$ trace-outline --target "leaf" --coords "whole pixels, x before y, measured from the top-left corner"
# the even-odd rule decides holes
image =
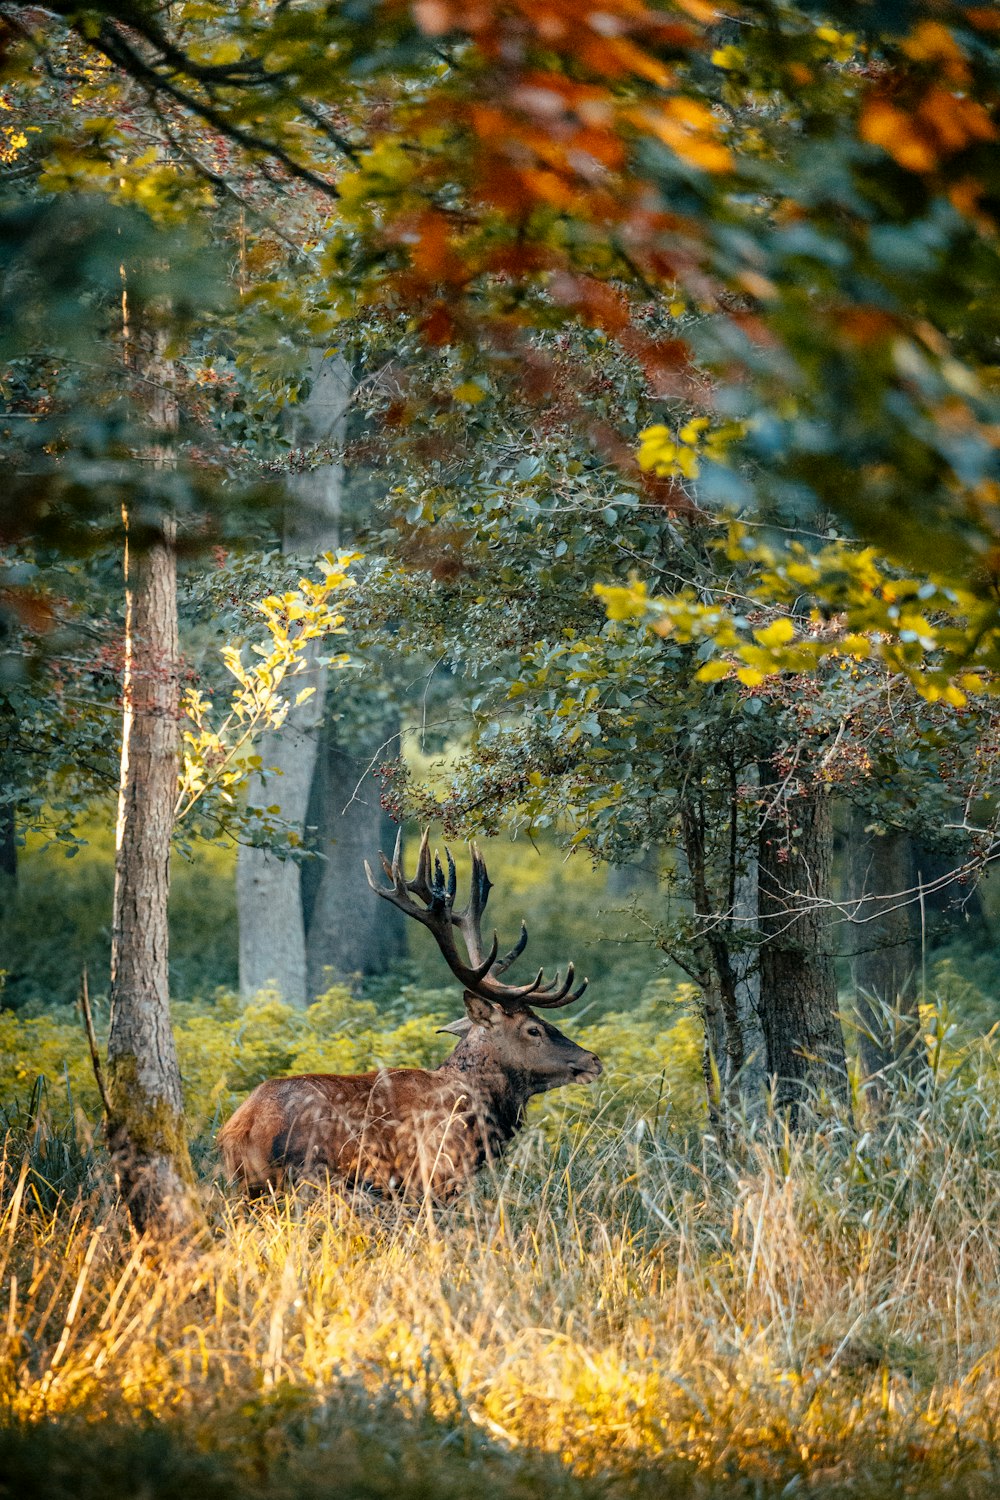
[[[732,669],[732,663],[722,658],[716,658],[704,664],[695,674],[695,680],[702,682],[716,682],[728,677]]]
[[[784,618],[775,621],[766,627],[754,631],[754,637],[761,646],[769,650],[789,644],[795,636],[795,627],[791,620]]]
[[[480,385],[474,381],[465,381],[454,388],[452,394],[456,400],[473,405],[482,402],[485,398],[486,393]]]

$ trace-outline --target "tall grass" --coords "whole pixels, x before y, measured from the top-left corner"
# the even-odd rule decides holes
[[[875,1133],[859,1134],[833,1114],[793,1141],[770,1121],[726,1160],[700,1132],[664,1118],[651,1088],[623,1115],[610,1097],[585,1120],[570,1107],[529,1129],[504,1167],[444,1213],[305,1192],[250,1208],[206,1187],[210,1235],[155,1255],[133,1242],[91,1155],[81,1155],[78,1191],[53,1198],[34,1177],[30,1137],[12,1126],[0,1168],[0,1491],[21,1496],[198,1495],[464,1496],[482,1486],[517,1495],[995,1495],[1000,1474],[1000,1146],[995,1103],[963,1072],[927,1078],[892,1108]],[[996,1076],[995,1058],[980,1052],[978,1074]]]

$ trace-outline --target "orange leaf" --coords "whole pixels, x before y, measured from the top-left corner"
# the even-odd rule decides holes
[[[933,170],[938,158],[930,142],[916,130],[912,116],[883,99],[875,98],[866,102],[859,121],[859,134],[864,141],[882,148],[907,170],[924,173]]]
[[[917,109],[917,117],[937,138],[943,153],[959,151],[974,141],[995,139],[997,130],[984,107],[976,101],[938,87],[931,87]]]

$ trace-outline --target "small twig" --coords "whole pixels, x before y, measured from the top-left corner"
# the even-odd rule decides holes
[[[90,1052],[93,1070],[104,1112],[105,1125],[111,1119],[111,1109],[94,1028],[89,996],[88,971],[86,965],[82,969],[80,996],[80,1005]]]

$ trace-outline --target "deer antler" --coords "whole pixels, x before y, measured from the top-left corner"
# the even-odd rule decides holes
[[[498,959],[499,940],[495,931],[488,952],[484,952],[481,923],[492,885],[480,849],[472,843],[472,872],[469,904],[460,912],[453,911],[457,887],[456,867],[450,852],[445,846],[446,875],[437,852],[431,859],[428,829],[422,835],[414,878],[407,882],[401,866],[401,829],[391,863],[380,850],[381,865],[390,883],[388,890],[376,883],[367,860],[364,867],[371,889],[431,930],[451,970],[468,991],[512,1011],[528,1003],[541,1008],[560,1008],[579,998],[588,986],[587,978],[573,991],[574,965],[570,963],[562,983],[558,972],[553,980],[544,984],[542,968],[531,983],[519,986],[499,983],[499,978],[523,952],[529,938],[524,922],[514,948]],[[455,941],[454,928],[460,931],[469,960],[465,963]]]

